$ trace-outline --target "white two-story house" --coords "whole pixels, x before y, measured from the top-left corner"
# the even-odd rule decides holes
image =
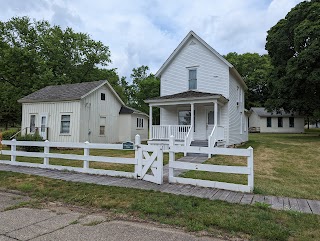
[[[174,135],[177,144],[185,145],[204,145],[213,146],[222,145],[227,146],[241,143],[248,140],[248,135],[247,120],[244,105],[244,95],[247,88],[245,83],[235,68],[215,50],[196,34],[191,30],[157,72],[156,75],[161,81],[160,97],[144,101],[149,104],[149,125],[150,129],[149,134],[149,144],[167,143],[169,136]],[[154,107],[160,107],[160,125],[152,125],[152,111]]]

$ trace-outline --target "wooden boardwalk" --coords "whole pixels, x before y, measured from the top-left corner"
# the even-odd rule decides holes
[[[146,190],[154,190],[177,195],[192,196],[214,200],[219,200],[234,203],[252,205],[256,203],[264,203],[269,204],[271,208],[279,210],[292,210],[300,212],[320,215],[320,201],[316,200],[299,199],[293,198],[272,196],[268,196],[229,191],[219,189],[209,188],[180,184],[172,184],[166,183],[162,185],[159,185],[145,181],[126,178],[121,178],[106,176],[102,176],[87,174],[44,169],[27,167],[22,167],[0,164],[0,171],[7,171],[41,176],[61,180],[76,182],[91,183],[100,185],[124,187],[129,188],[134,188]]]

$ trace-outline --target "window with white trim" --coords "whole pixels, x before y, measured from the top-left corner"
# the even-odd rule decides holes
[[[189,69],[189,90],[196,89],[197,89],[197,69]]]
[[[35,127],[36,129],[35,124],[36,115],[32,114],[34,115],[30,115],[30,131],[31,133],[35,132]]]
[[[100,136],[104,136],[105,134],[106,121],[106,117],[100,117],[100,120],[99,133]]]
[[[60,133],[63,134],[69,134],[70,132],[70,115],[63,115],[65,114],[61,115],[61,124]]]
[[[101,93],[101,100],[105,101],[105,93]]]
[[[144,125],[143,121],[143,118],[137,118],[137,128],[143,128],[143,123]]]

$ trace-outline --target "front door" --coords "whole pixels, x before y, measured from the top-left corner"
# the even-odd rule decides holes
[[[214,125],[214,112],[213,108],[215,107],[211,106],[213,107],[206,107],[206,138],[208,138],[208,137],[211,133],[213,129]]]
[[[46,114],[41,114],[40,117],[40,132],[39,132],[43,139],[46,140],[47,140],[47,123],[48,115]]]

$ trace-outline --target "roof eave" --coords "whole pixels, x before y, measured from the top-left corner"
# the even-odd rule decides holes
[[[191,30],[187,35],[181,42],[164,63],[156,73],[155,75],[156,77],[160,77],[160,76],[163,71],[169,64],[179,52],[181,49],[189,39],[192,36],[198,40],[201,43],[214,54],[224,63],[230,68],[233,68],[233,65],[230,63],[224,58],[214,49],[201,38],[195,33]]]
[[[144,102],[150,104],[155,103],[157,103],[166,102],[164,103],[171,102],[187,101],[200,100],[213,99],[213,100],[217,99],[221,99],[222,100],[226,102],[224,103],[228,102],[228,99],[221,95],[214,95],[210,96],[202,97],[198,97],[176,98],[164,99],[160,99],[144,100]]]
[[[20,99],[16,102],[21,103],[30,103],[45,102],[55,102],[70,101],[80,101],[80,98],[71,98],[67,99],[58,99],[60,100],[54,99],[42,99],[38,100],[40,99],[34,100],[24,100]]]

